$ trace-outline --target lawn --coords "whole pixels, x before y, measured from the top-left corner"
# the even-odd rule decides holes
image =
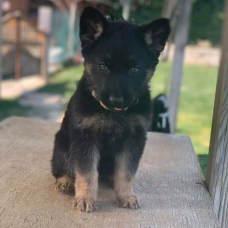
[[[208,66],[196,66],[188,65],[184,67],[180,97],[176,134],[186,135],[190,137],[192,141],[193,145],[195,151],[198,156],[200,164],[204,174],[205,174],[207,161],[211,127],[215,92],[217,76],[217,68]],[[161,63],[158,67],[151,84],[153,96],[161,92],[166,92],[167,82],[169,79],[171,68],[171,64],[167,63]]]
[[[184,67],[184,72],[182,81],[180,101],[176,133],[178,134],[190,136],[192,140],[195,151],[198,156],[203,173],[205,174],[206,168],[208,150],[210,134],[210,130],[212,117],[214,97],[216,84],[217,68],[206,66],[191,66],[189,65]],[[56,75],[51,77],[49,85],[45,86],[37,91],[41,92],[45,92],[58,94],[62,95],[65,107],[76,87],[77,81],[79,80],[82,73],[82,67],[71,67],[64,70]],[[160,93],[167,92],[167,88],[171,67],[171,63],[160,63],[154,76],[151,85],[153,97]],[[19,105],[17,100],[11,101],[0,101],[0,120],[5,118],[10,115],[14,114],[15,115],[26,116],[26,112],[27,110]]]

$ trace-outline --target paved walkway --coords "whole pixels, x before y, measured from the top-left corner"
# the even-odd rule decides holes
[[[27,93],[20,98],[19,101],[20,104],[25,107],[29,107],[30,108],[27,114],[28,117],[36,119],[42,119],[49,120],[57,122],[60,122],[62,119],[63,106],[61,96],[56,94],[47,93],[32,91],[34,92],[28,93]]]
[[[0,87],[1,85],[1,98],[4,99],[12,99],[21,96],[21,95],[39,88],[45,85],[45,81],[41,76],[37,75],[32,75],[34,76],[25,77],[18,80],[13,79],[7,80],[2,81]]]
[[[45,81],[42,77],[38,75],[33,76],[25,77],[18,80],[4,80],[1,84],[1,99],[12,99],[19,98],[19,102],[22,106],[30,108],[26,116],[31,118],[40,119],[50,120],[52,121],[61,122],[63,117],[62,104],[61,96],[57,94],[38,92],[35,90],[44,86],[45,86]]]

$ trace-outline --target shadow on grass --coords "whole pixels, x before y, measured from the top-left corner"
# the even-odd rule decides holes
[[[70,98],[76,89],[76,86],[81,77],[83,71],[83,67],[82,66],[76,67],[69,67],[65,68],[62,71],[52,75],[49,79],[50,80],[49,84],[45,85],[37,90],[31,91],[31,93],[35,92],[36,93],[45,93],[53,95],[55,94],[61,96],[63,101],[63,109],[65,109]],[[20,100],[25,96],[29,97],[29,93],[27,93],[15,99],[0,99],[0,121],[6,118],[14,115],[15,116],[25,116],[25,117],[29,116],[30,111],[33,111],[33,107],[26,107],[20,104]],[[41,109],[40,109],[41,112],[45,112]],[[38,101],[37,100],[33,102],[40,102]]]
[[[64,95],[65,91],[66,93],[67,87],[67,83],[60,83],[56,84],[48,84],[36,90],[36,92],[40,92],[51,93],[55,94]]]
[[[29,92],[15,99],[8,99],[0,100],[0,121],[1,121],[11,116],[16,116],[27,117],[29,112],[33,109],[33,107],[25,106],[21,105],[19,101],[23,96],[29,96]],[[64,98],[68,98],[68,94],[72,94],[74,91],[78,82],[79,81],[76,81],[72,83],[72,89],[69,89],[69,83],[65,82],[59,83],[51,83],[44,86],[36,90],[31,92],[31,93],[35,92],[44,93],[57,94],[63,97]]]
[[[0,121],[1,121],[6,118],[12,116],[26,116],[30,109],[29,107],[25,107],[19,104],[19,97],[18,99],[8,100],[0,100]]]
[[[208,158],[208,154],[201,154],[196,156],[198,156],[198,158],[199,162],[204,176],[205,178],[206,173]]]

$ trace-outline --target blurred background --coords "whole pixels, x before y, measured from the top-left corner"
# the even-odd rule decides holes
[[[167,95],[169,102],[171,129],[172,133],[184,135],[191,137],[195,151],[198,157],[203,171],[205,174],[210,136],[216,83],[220,58],[220,44],[224,14],[224,0],[116,0],[112,1],[104,0],[88,0],[84,1],[74,0],[0,0],[1,28],[0,51],[0,121],[10,116],[20,116],[43,119],[60,122],[69,99],[75,90],[78,81],[82,75],[83,67],[83,59],[80,52],[79,29],[79,15],[86,6],[93,6],[98,9],[104,14],[115,20],[122,16],[127,20],[140,24],[147,23],[160,17],[170,18],[172,31],[165,49],[161,56],[160,63],[151,82],[152,98],[162,93]]]

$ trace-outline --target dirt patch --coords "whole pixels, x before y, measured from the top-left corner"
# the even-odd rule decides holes
[[[218,67],[219,65],[220,58],[221,54],[221,50],[219,48],[213,47],[208,47],[188,45],[189,46],[186,46],[184,54],[184,64],[203,65],[208,65]],[[169,55],[169,61],[172,61],[173,59],[175,49],[175,45],[171,45]]]

